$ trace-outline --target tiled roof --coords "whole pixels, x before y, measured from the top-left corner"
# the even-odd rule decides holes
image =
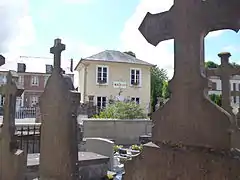
[[[136,58],[132,56],[122,52],[113,50],[106,50],[104,51],[99,53],[86,58],[81,59],[79,63],[78,64],[75,69],[77,68],[79,64],[82,60],[97,61],[113,62],[124,63],[140,64],[141,65],[154,66],[153,64],[146,62],[142,60]]]

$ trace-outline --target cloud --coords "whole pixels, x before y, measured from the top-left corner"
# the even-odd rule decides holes
[[[207,36],[206,38],[213,38],[221,36],[225,31],[226,33],[226,30],[217,30],[219,31],[210,32]]]
[[[0,33],[0,53],[4,55],[6,58],[6,64],[0,69],[4,69],[13,68],[13,66],[12,66],[22,52],[24,52],[24,47],[26,47],[30,45],[34,42],[35,38],[34,26],[33,25],[31,16],[29,16],[28,7],[28,0],[1,0],[0,3],[0,20],[1,24]]]
[[[92,1],[90,0],[63,0],[63,2],[68,3],[88,3]]]
[[[127,21],[121,34],[122,49],[126,50],[130,50],[137,54],[138,58],[143,60],[157,65],[161,68],[167,69],[169,77],[172,77],[173,73],[173,40],[166,41],[162,42],[156,47],[153,46],[147,42],[139,31],[138,28],[141,23],[147,12],[157,13],[169,10],[173,3],[173,0],[166,0],[162,1],[156,0],[142,0],[137,7],[135,12]]]

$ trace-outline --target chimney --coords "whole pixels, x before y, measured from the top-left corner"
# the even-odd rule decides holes
[[[53,70],[53,66],[51,65],[46,64],[46,74],[51,74]]]
[[[23,63],[17,63],[17,72],[26,72],[26,65]]]
[[[71,59],[70,62],[70,71],[73,72],[73,59]]]

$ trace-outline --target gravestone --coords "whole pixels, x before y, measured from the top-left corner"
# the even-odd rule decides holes
[[[228,112],[231,116],[231,120],[232,124],[231,126],[232,130],[231,138],[232,142],[231,143],[231,147],[236,148],[240,148],[240,132],[238,127],[237,126],[237,117],[233,112],[233,110],[231,104],[231,96],[235,96],[239,94],[238,93],[235,88],[234,86],[233,91],[231,91],[231,87],[230,80],[232,76],[236,75],[240,75],[240,68],[234,67],[229,63],[229,59],[232,55],[228,52],[222,52],[224,53],[219,53],[218,55],[221,59],[221,65],[217,68],[206,69],[206,74],[208,77],[213,76],[219,76],[221,80],[222,94],[222,108]]]
[[[113,164],[114,152],[113,145],[114,147],[114,142],[107,139],[101,138],[86,138],[86,151],[91,152],[93,152],[104,156],[109,157],[110,161],[109,162],[109,170],[113,170]]]
[[[55,39],[54,46],[50,50],[51,53],[54,54],[54,66],[52,74],[49,78],[44,91],[40,98],[41,120],[42,118],[41,133],[40,160],[40,180],[75,180],[77,177],[77,171],[78,173],[77,164],[78,159],[77,150],[77,129],[76,108],[80,101],[80,97],[79,94],[72,92],[72,87],[67,83],[66,79],[63,75],[61,67],[61,52],[65,50],[65,45],[61,43],[61,39]]]
[[[213,76],[219,76],[221,80],[222,94],[222,108],[228,112],[232,117],[233,118],[232,121],[234,124],[235,116],[233,113],[231,103],[231,87],[230,80],[232,76],[240,74],[240,68],[236,68],[229,64],[229,57],[232,55],[228,52],[223,52],[225,53],[219,53],[218,55],[221,59],[221,65],[217,68],[207,69],[206,73],[208,77]]]
[[[231,123],[229,114],[219,108],[211,102],[205,95],[205,89],[208,85],[208,81],[204,76],[203,71],[204,59],[204,37],[211,31],[230,28],[236,31],[240,28],[239,22],[240,18],[239,10],[240,4],[240,0],[208,0],[204,1],[200,0],[175,0],[173,5],[169,11],[153,15],[148,13],[139,28],[139,29],[148,42],[156,46],[159,42],[174,38],[174,67],[175,69],[173,78],[170,82],[171,98],[162,108],[153,113],[152,117],[154,124],[152,132],[152,138],[153,142],[144,146],[142,154],[138,157],[126,164],[126,169],[125,180],[145,180],[149,179],[156,180],[160,179],[165,180],[176,179],[180,180],[207,179],[215,180],[224,178],[231,179],[240,175],[237,167],[240,163],[238,160],[233,159],[229,152],[231,145],[231,135],[229,129]]]
[[[2,87],[1,88],[1,93],[4,94],[5,98],[4,109],[3,121],[3,125],[1,129],[0,138],[0,180],[23,180],[26,167],[27,158],[23,151],[19,149],[17,143],[15,135],[15,117],[16,101],[16,97],[20,97],[23,92],[24,91],[22,89],[18,89],[14,81],[13,80],[11,72],[9,70],[7,77],[7,84]]]

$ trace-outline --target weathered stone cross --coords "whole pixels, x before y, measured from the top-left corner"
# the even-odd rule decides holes
[[[172,94],[170,99],[166,105],[161,109],[153,114],[153,118],[155,125],[153,128],[152,138],[155,143],[164,141],[168,141],[174,144],[180,142],[188,145],[209,146],[219,148],[226,148],[230,147],[229,137],[226,129],[229,125],[229,116],[215,107],[204,97],[203,93],[208,84],[207,80],[203,77],[201,72],[204,64],[204,38],[210,31],[225,29],[231,29],[237,32],[240,27],[240,13],[239,9],[240,5],[240,0],[181,0],[174,0],[174,4],[169,11],[153,15],[148,13],[139,28],[140,31],[149,43],[156,46],[160,42],[165,40],[174,39],[174,65],[175,69],[173,78],[169,84]],[[214,127],[215,132],[211,132]],[[221,122],[221,125],[215,126]]]
[[[54,69],[58,70],[60,73],[62,69],[61,68],[61,52],[65,50],[66,47],[64,43],[63,45],[61,42],[61,39],[55,39],[54,42],[54,46],[50,48],[50,53],[54,54]]]
[[[219,68],[207,69],[206,72],[207,76],[220,76],[222,89],[222,105],[223,109],[224,109],[232,115],[233,115],[231,104],[231,100],[230,99],[232,94],[230,84],[230,77],[234,75],[240,75],[240,68],[236,68],[234,67],[229,64],[229,58],[231,55],[231,54],[227,52],[225,53],[221,53],[217,55],[221,58],[221,64]]]

